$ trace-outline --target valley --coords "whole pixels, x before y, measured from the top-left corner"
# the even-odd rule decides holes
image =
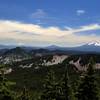
[[[62,76],[65,72],[66,68],[67,69],[70,79],[71,85],[72,83],[72,87],[75,91],[75,84],[78,84],[78,82],[80,75],[86,72],[88,68],[88,64],[91,57],[94,59],[95,65],[96,76],[98,76],[98,81],[100,84],[100,77],[99,79],[100,71],[100,54],[95,52],[94,53],[90,52],[76,51],[70,51],[70,53],[69,54],[69,50],[61,50],[57,48],[47,49],[42,48],[34,49],[31,48],[30,50],[25,48],[19,47],[14,47],[16,48],[6,49],[1,49],[0,58],[0,72],[1,74],[3,70],[4,72],[4,73],[7,79],[8,79],[11,81],[16,83],[16,85],[12,87],[12,91],[13,89],[17,92],[20,92],[25,86],[32,94],[33,98],[37,98],[41,93],[43,88],[43,82],[49,70],[51,70],[55,72],[56,80],[59,81]]]

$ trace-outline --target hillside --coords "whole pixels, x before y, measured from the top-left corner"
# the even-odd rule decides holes
[[[7,50],[5,50],[1,55],[0,60],[1,66],[0,68],[4,70],[4,73],[9,80],[17,83],[16,84],[16,85],[11,88],[17,91],[21,91],[21,90],[25,85],[34,95],[32,96],[38,95],[40,94],[42,89],[43,89],[43,82],[49,70],[53,70],[55,73],[57,81],[59,81],[67,68],[69,76],[70,77],[70,81],[72,85],[72,87],[75,91],[75,87],[79,80],[79,76],[84,73],[87,69],[87,66],[91,57],[93,58],[96,64],[95,63],[95,67],[96,75],[98,79],[98,83],[100,83],[100,77],[99,79],[100,71],[100,55],[96,53],[94,54],[91,53],[87,54],[89,53],[67,54],[66,53],[59,51],[61,52],[57,52],[60,50],[53,50],[55,51],[44,49],[37,49],[28,51],[22,48],[19,47]],[[100,88],[100,85],[99,86]]]
[[[12,71],[6,74],[6,77],[10,80],[16,82],[16,87],[15,85],[14,89],[19,90],[21,90],[23,88],[23,84],[28,88],[32,90],[34,93],[41,92],[43,81],[45,77],[47,74],[48,70],[52,70],[56,73],[56,77],[58,81],[62,76],[65,71],[66,67],[68,70],[69,75],[71,79],[72,80],[70,80],[73,85],[73,89],[74,87],[74,85],[77,84],[78,79],[80,74],[84,72],[85,71],[83,67],[87,65],[90,58],[93,57],[96,63],[100,63],[100,55],[91,54],[87,54],[85,55],[54,55],[37,56],[34,56],[33,58],[25,60],[15,62],[11,63],[13,64],[7,65],[9,69],[13,70]],[[100,73],[99,72],[100,64],[99,67],[96,68],[97,73],[97,77]],[[80,58],[79,65],[76,66],[74,63],[76,63]],[[74,61],[73,62],[73,63],[70,62]],[[81,69],[83,70],[80,70]],[[98,80],[99,82],[99,79]]]

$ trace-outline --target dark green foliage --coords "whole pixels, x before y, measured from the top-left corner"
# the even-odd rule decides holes
[[[14,98],[12,92],[9,88],[10,88],[10,83],[9,85],[10,82],[5,78],[3,70],[2,69],[0,76],[0,100],[14,100]]]
[[[60,95],[61,93],[61,97],[60,100],[75,100],[71,86],[69,80],[69,78],[67,70],[66,70],[64,74],[60,84],[61,90]]]
[[[58,84],[55,79],[54,72],[50,71],[46,77],[44,84],[44,89],[43,93],[41,97],[41,100],[59,100],[57,99],[59,95],[59,90],[58,92],[59,87]]]
[[[74,100],[74,97],[72,92],[71,85],[69,85],[68,73],[66,72],[64,73],[63,78],[59,81],[56,80],[53,72],[51,71],[50,71],[47,76],[45,80],[44,86],[44,90],[42,96],[41,95],[41,100]]]
[[[77,96],[78,100],[99,100],[98,95],[98,90],[96,82],[95,72],[94,67],[94,63],[93,59],[91,59],[89,64],[88,67],[86,75],[84,75],[81,83],[78,89],[78,91]]]
[[[26,88],[25,86],[20,96],[17,97],[17,100],[32,100],[29,94],[29,92]]]

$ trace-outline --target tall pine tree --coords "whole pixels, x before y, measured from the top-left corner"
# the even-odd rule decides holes
[[[20,94],[17,98],[17,100],[32,100],[28,89],[27,88],[27,84],[26,75],[24,75],[24,81],[23,88]]]
[[[12,94],[13,94],[11,90],[10,89],[10,81],[8,81],[5,77],[4,70],[2,69],[0,69],[0,100],[14,100],[14,98]]]
[[[95,73],[95,69],[94,68],[95,64],[92,58],[91,58],[89,63],[88,66],[87,72],[84,76],[81,83],[80,82],[80,87],[79,85],[77,96],[78,100],[99,100],[98,95],[98,90],[96,80]]]
[[[59,92],[60,94],[58,82],[56,81],[55,76],[53,71],[49,71],[48,75],[46,76],[46,80],[45,78],[43,89],[44,87],[43,93],[41,97],[41,100],[57,100],[61,100],[57,98],[59,98]]]
[[[62,79],[60,84],[61,90],[60,92],[61,96],[60,100],[75,100],[72,88],[71,89],[71,85],[69,81],[68,69],[65,69],[65,72]],[[67,67],[68,67],[68,66],[67,65]]]
[[[29,91],[25,88],[27,87],[24,87],[22,93],[21,91],[21,95],[16,99],[19,100],[32,100],[29,94]]]

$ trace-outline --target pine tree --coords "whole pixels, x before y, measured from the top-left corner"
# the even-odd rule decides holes
[[[78,100],[99,100],[98,95],[98,90],[96,82],[95,71],[94,66],[95,64],[92,58],[91,58],[89,63],[86,75],[85,74],[80,85],[78,89],[78,91],[77,96]]]
[[[19,95],[17,99],[20,100],[31,100],[31,98],[29,92],[29,91],[26,87],[27,82],[26,79],[26,75],[24,75],[24,85],[23,83],[24,87],[23,85],[23,90],[22,90],[20,95]]]
[[[12,94],[12,92],[9,88],[10,86],[9,82],[10,83],[5,77],[4,70],[1,70],[0,73],[0,100],[14,100],[14,98]]]
[[[46,77],[44,84],[43,88],[44,87],[43,95],[42,93],[41,100],[61,100],[57,98],[59,97],[59,86],[55,79],[55,76],[53,71],[50,71]]]
[[[16,99],[21,100],[31,100],[31,98],[27,89],[25,88],[27,87],[24,87],[22,92],[21,95]]]
[[[66,70],[61,81],[60,85],[61,89],[60,93],[61,95],[60,96],[60,100],[75,100],[71,86],[69,82],[69,80],[68,71]]]

